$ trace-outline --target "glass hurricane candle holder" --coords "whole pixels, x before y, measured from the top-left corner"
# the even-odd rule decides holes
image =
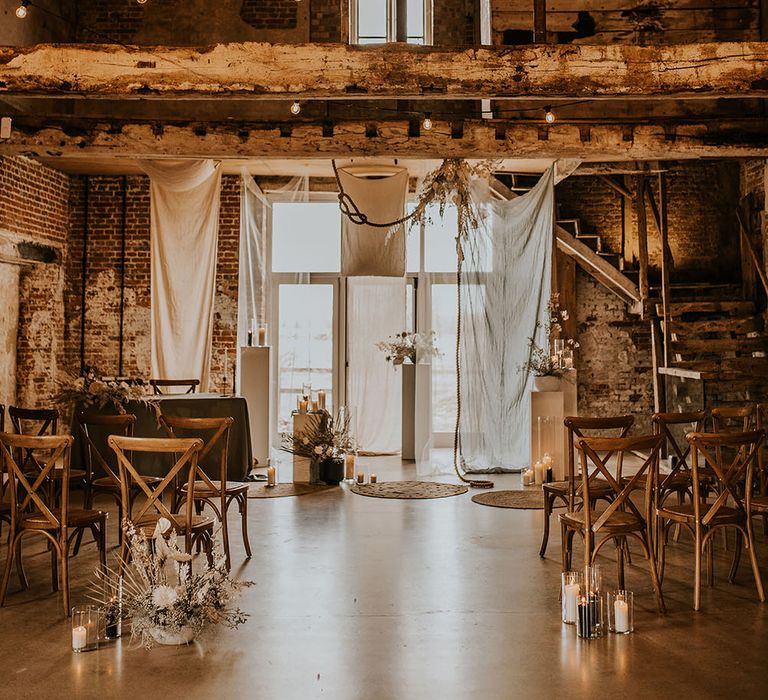
[[[621,590],[609,591],[606,595],[606,604],[608,616],[608,625],[609,631],[618,634],[628,634],[634,632],[633,619],[633,592]]]
[[[81,605],[72,607],[71,622],[71,635],[72,651],[78,653],[98,649],[99,627],[100,618],[99,611],[99,607],[94,605]]]
[[[579,596],[577,607],[577,633],[578,637],[586,639],[592,639],[602,637],[604,633],[605,626],[603,621],[604,609],[602,596],[594,592],[592,592]]]
[[[576,624],[578,616],[578,603],[583,583],[583,573],[579,571],[569,571],[561,574],[561,608],[562,622],[566,624]]]

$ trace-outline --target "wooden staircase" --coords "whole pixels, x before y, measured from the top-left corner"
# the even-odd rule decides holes
[[[662,374],[698,379],[721,381],[736,381],[768,377],[768,341],[762,317],[757,314],[754,302],[738,298],[739,288],[727,286],[701,286],[713,296],[709,298],[679,297],[679,292],[691,290],[672,286],[669,309],[670,341],[667,357],[668,365],[659,369]],[[656,305],[656,314],[661,317],[663,313],[660,303]]]

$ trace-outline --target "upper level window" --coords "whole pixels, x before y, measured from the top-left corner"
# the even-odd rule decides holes
[[[373,44],[400,41],[404,40],[412,44],[432,44],[432,0],[350,0],[350,43],[365,44]],[[406,38],[398,37],[398,10],[406,14],[405,22]]]

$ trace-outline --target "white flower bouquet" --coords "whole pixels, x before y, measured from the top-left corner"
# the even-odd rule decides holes
[[[432,331],[423,334],[419,333],[410,333],[405,331],[389,337],[389,340],[377,342],[376,347],[387,354],[384,360],[392,362],[393,366],[402,365],[406,360],[415,365],[418,357],[420,359],[431,357],[436,357],[442,355],[435,345],[436,339],[436,333]]]
[[[128,381],[118,378],[104,378],[92,368],[86,368],[84,374],[78,377],[66,372],[63,379],[59,381],[60,388],[53,401],[60,404],[72,404],[85,409],[96,408],[103,410],[106,406],[111,406],[121,413],[125,413],[125,405],[131,400],[148,401],[142,380]]]
[[[187,632],[190,639],[198,636],[207,626],[219,624],[234,628],[245,622],[248,615],[232,604],[239,591],[253,582],[232,580],[227,571],[226,562],[217,537],[213,549],[213,566],[198,572],[193,571],[191,557],[180,550],[175,532],[169,520],[160,518],[151,542],[128,522],[125,535],[129,541],[131,560],[124,568],[122,583],[116,575],[108,570],[97,570],[97,581],[91,586],[92,598],[100,603],[107,620],[123,619],[131,621],[131,639],[136,640],[146,648],[151,648],[162,636],[176,636]]]

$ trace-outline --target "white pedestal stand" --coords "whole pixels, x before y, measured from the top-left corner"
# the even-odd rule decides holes
[[[431,412],[431,364],[404,364],[399,367],[402,374],[402,424],[401,455],[403,460],[415,460],[421,457],[423,451],[430,441],[432,429]]]
[[[567,466],[567,431],[563,424],[564,417],[577,415],[577,383],[575,370],[571,370],[559,383],[559,389],[555,391],[531,391],[531,466],[542,457],[547,451],[553,459],[553,478],[558,481],[564,480]],[[553,441],[550,445],[549,439],[542,437],[541,454],[538,453],[538,432],[539,418],[553,418],[555,425]]]
[[[239,348],[237,393],[245,398],[248,405],[252,450],[255,464],[261,467],[266,467],[270,460],[271,437],[273,432],[273,408],[271,378],[271,346],[248,347],[244,346]]]

